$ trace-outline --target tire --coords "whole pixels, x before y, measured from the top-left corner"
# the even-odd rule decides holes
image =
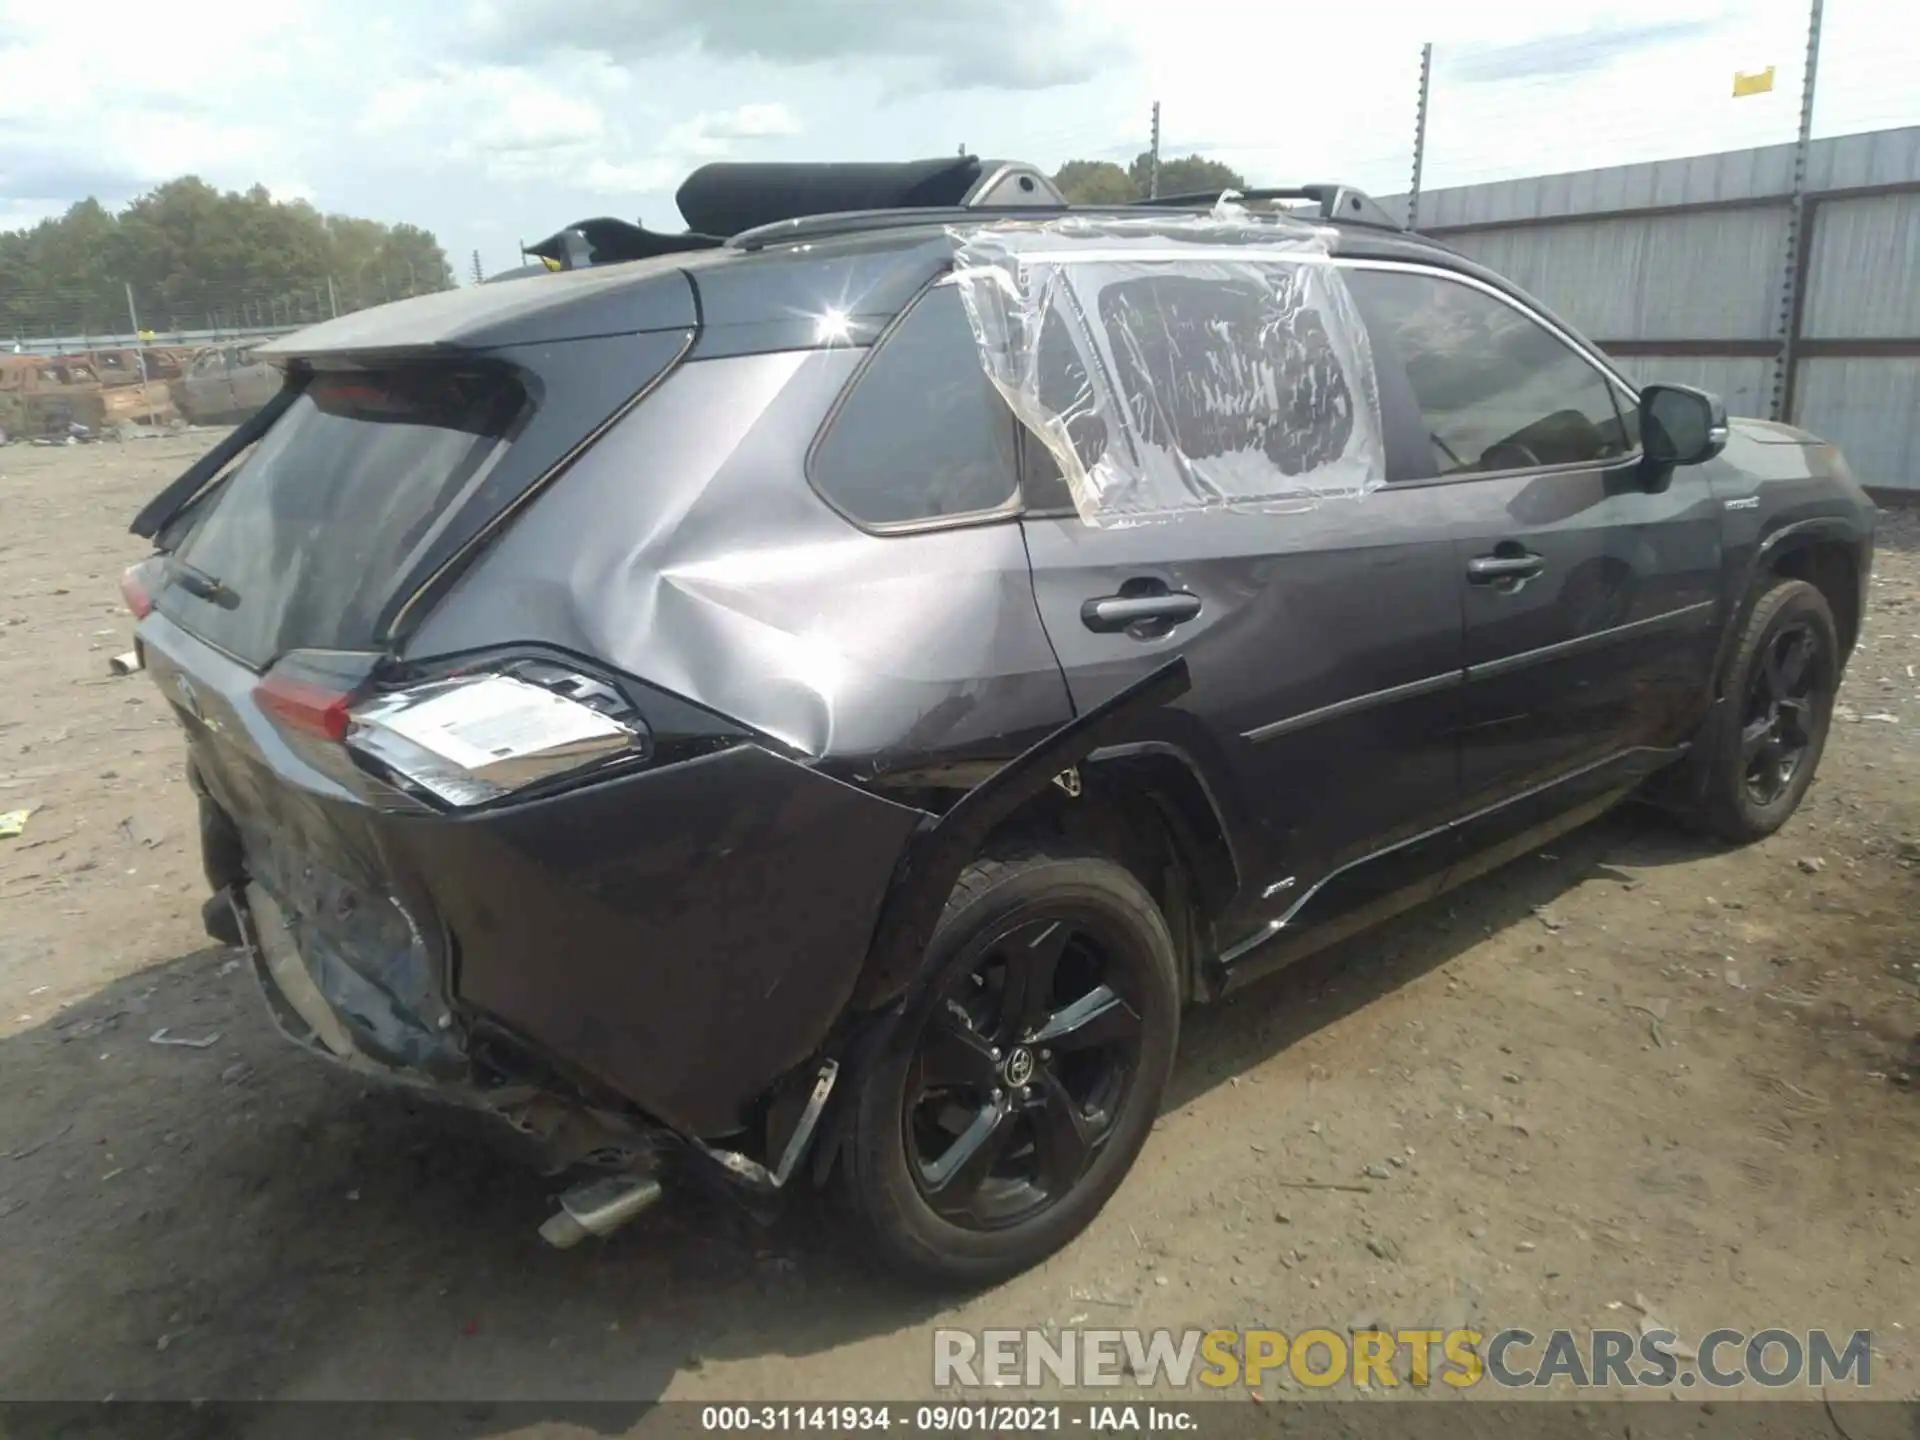
[[[1159,907],[1129,871],[1102,856],[1039,853],[975,861],[957,881],[929,947],[931,977],[857,1084],[840,1174],[847,1203],[883,1264],[908,1280],[944,1288],[981,1288],[1021,1272],[1065,1245],[1090,1223],[1129,1172],[1158,1114],[1178,1040],[1180,997],[1173,940]]]
[[[1706,780],[1695,811],[1688,818],[1696,827],[1733,843],[1749,843],[1773,834],[1795,812],[1812,781],[1828,735],[1840,670],[1840,650],[1831,608],[1817,588],[1801,580],[1782,580],[1762,592],[1748,616],[1730,666],[1723,700],[1702,739],[1706,749]],[[1778,775],[1766,767],[1773,762],[1783,766],[1790,755],[1791,769]],[[1784,681],[1792,681],[1790,698],[1774,693]],[[1793,658],[1802,640],[1808,648],[1797,666]]]

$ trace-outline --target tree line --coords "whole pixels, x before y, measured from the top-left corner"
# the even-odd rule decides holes
[[[314,320],[411,294],[451,288],[455,278],[436,236],[422,228],[321,212],[304,200],[277,201],[259,184],[246,191],[220,191],[195,175],[167,182],[115,213],[91,197],[30,228],[0,233],[0,336],[125,331],[129,326],[127,286],[131,285],[141,328],[156,331]]]
[[[1126,167],[1104,160],[1070,160],[1052,178],[1070,204],[1121,204],[1148,198],[1152,179],[1152,153],[1143,151]],[[1229,166],[1194,154],[1181,158],[1161,160],[1156,191],[1162,196],[1217,192],[1228,189],[1246,190],[1248,181]]]

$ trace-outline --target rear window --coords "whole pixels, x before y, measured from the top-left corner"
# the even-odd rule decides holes
[[[1017,491],[1013,414],[986,377],[958,291],[943,285],[927,292],[879,346],[818,442],[808,471],[823,498],[855,522],[876,526],[921,523],[994,511],[1012,502]]]
[[[415,368],[317,377],[262,439],[188,533],[176,556],[189,569],[191,591],[176,578],[163,590],[158,607],[179,624],[245,662],[263,667],[290,648],[359,648],[375,642],[374,621],[440,522],[497,458],[527,401],[519,382],[506,372]]]

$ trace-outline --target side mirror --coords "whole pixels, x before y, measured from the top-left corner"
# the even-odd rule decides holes
[[[1718,397],[1686,385],[1652,384],[1640,392],[1639,417],[1643,453],[1650,469],[1667,470],[1673,467],[1703,463],[1719,455],[1728,442],[1729,428],[1724,405]]]

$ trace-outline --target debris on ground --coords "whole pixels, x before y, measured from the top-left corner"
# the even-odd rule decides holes
[[[172,1036],[167,1028],[162,1027],[149,1037],[149,1043],[154,1045],[201,1049],[211,1048],[222,1038],[220,1032],[198,1039]]]
[[[28,808],[0,813],[0,839],[16,838],[24,833],[28,820],[33,812]]]

